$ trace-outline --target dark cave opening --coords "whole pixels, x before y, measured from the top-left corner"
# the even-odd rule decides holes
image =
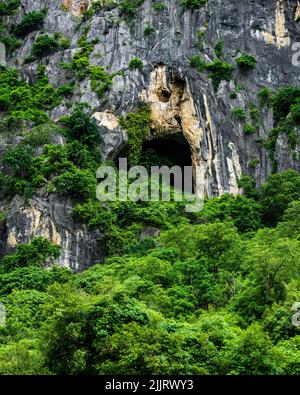
[[[173,135],[160,136],[144,142],[142,146],[141,156],[138,165],[143,166],[147,169],[150,175],[151,166],[167,166],[170,168],[174,166],[180,166],[182,173],[182,177],[184,177],[184,167],[188,166],[192,166],[191,150],[188,142],[182,134],[171,134]],[[115,159],[116,166],[119,167],[119,158],[127,158],[128,149],[126,146],[118,155]],[[170,184],[174,187],[174,177],[171,173]],[[181,188],[183,189],[184,185],[183,182]],[[130,164],[128,164],[128,168],[131,168]]]
[[[184,166],[192,166],[191,156],[191,152],[188,143],[184,137],[180,135],[174,135],[172,136],[168,136],[164,138],[154,139],[149,141],[145,141],[142,147],[141,164],[142,164],[145,154],[151,150],[157,157],[163,159],[162,162],[169,162],[169,166],[180,166],[183,171]],[[154,163],[151,165],[161,165],[161,163]]]

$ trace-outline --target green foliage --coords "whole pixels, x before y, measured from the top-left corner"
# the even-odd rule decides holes
[[[147,36],[148,36],[154,33],[155,31],[155,29],[148,23],[145,28],[144,31],[144,35]]]
[[[198,31],[197,34],[198,42],[198,46],[199,50],[202,50],[204,45],[204,32],[202,31]]]
[[[253,125],[249,124],[245,124],[243,128],[245,134],[247,135],[251,135],[255,133],[256,133],[257,130]]]
[[[47,34],[41,34],[43,35],[39,35],[33,44],[32,49],[32,55],[38,58],[41,58],[52,54],[58,50],[59,49],[59,45],[56,39]]]
[[[1,2],[0,5],[0,16],[4,16],[11,15],[16,11],[17,11],[20,6],[21,2],[20,0],[9,0],[5,2],[7,3]]]
[[[284,86],[271,95],[270,99],[273,109],[275,121],[275,127],[269,131],[269,135],[264,147],[268,150],[273,166],[273,171],[276,171],[277,167],[275,159],[275,152],[277,139],[280,134],[285,134],[287,137],[291,151],[295,149],[297,144],[297,135],[296,128],[299,122],[299,109],[298,107],[300,99],[300,90],[298,87],[288,86]]]
[[[282,173],[271,175],[265,184],[261,187],[262,193],[262,197],[261,201],[265,223],[272,226],[282,219],[282,215],[287,208],[289,203],[296,200],[300,199],[300,177],[296,171],[292,170],[288,170]]]
[[[35,31],[42,29],[42,28],[46,14],[46,10],[43,10],[38,12],[34,11],[29,13],[24,16],[19,24],[14,27],[13,32],[15,34],[22,37],[25,36],[30,33],[30,32]]]
[[[53,88],[49,83],[45,73],[45,66],[38,66],[37,79],[34,85],[26,83],[25,81],[20,79],[18,71],[13,69],[0,69],[0,87],[1,91],[0,96],[0,110],[5,112],[7,115],[4,119],[7,129],[14,127],[15,123],[17,127],[22,127],[24,121],[31,121],[38,125],[48,121],[48,117],[46,111],[51,109],[60,104],[62,97],[62,92],[58,89]]]
[[[204,59],[200,55],[196,55],[190,58],[190,66],[196,69],[200,73],[206,70],[206,63]]]
[[[82,170],[74,168],[70,171],[67,171],[60,175],[53,178],[50,183],[49,190],[51,192],[56,192],[65,195],[69,196],[75,200],[80,199],[87,199],[95,196],[97,183],[94,172],[88,170]]]
[[[105,92],[109,90],[113,83],[113,79],[118,73],[109,74],[104,67],[98,66],[91,66],[90,63],[89,57],[95,46],[96,40],[89,42],[87,40],[88,28],[84,32],[77,44],[80,48],[73,57],[72,62],[60,64],[67,71],[72,73],[76,72],[78,80],[82,80],[88,76],[89,76],[91,83],[91,87],[94,92],[96,92],[100,99],[104,96]]]
[[[258,159],[254,159],[250,161],[248,165],[250,165],[248,166],[254,169],[258,167],[257,166],[260,164],[260,160]]]
[[[283,118],[287,116],[289,113],[292,105],[297,103],[300,97],[300,88],[291,86],[286,86],[284,87],[279,89],[274,95],[272,102],[272,104],[276,121],[278,121]]]
[[[292,118],[294,122],[298,125],[300,124],[300,99],[299,102],[297,104],[293,104],[291,107],[290,112]]]
[[[85,144],[90,147],[96,149],[102,142],[100,133],[100,129],[95,119],[90,116],[84,109],[82,105],[78,105],[71,114],[70,116],[64,119],[64,124],[67,129],[66,133],[70,138],[78,140],[80,143]]]
[[[152,4],[152,8],[156,11],[161,11],[165,9],[166,7],[164,3],[160,2],[153,2]]]
[[[246,121],[246,112],[241,108],[237,107],[232,109],[231,114],[232,117],[241,121],[244,122]]]
[[[192,11],[204,6],[207,2],[207,0],[181,0],[180,3],[181,8],[184,10],[191,9]]]
[[[121,0],[121,2],[119,4],[119,9],[121,13],[121,14],[125,19],[128,22],[132,22],[136,14],[139,10],[139,9],[144,2],[144,0]]]
[[[28,244],[18,245],[14,254],[5,256],[1,262],[0,267],[2,272],[11,272],[11,271],[21,267],[42,267],[46,261],[50,262],[54,259],[58,258],[60,253],[60,247],[52,245],[48,240],[40,237],[36,237]]]
[[[232,72],[233,68],[231,64],[224,62],[222,62],[219,58],[212,63],[206,64],[206,68],[210,74],[213,84],[215,90],[217,90],[220,84],[223,80],[228,81],[230,81],[232,77]]]
[[[198,220],[208,222],[226,222],[232,221],[239,231],[243,233],[253,231],[259,229],[262,225],[261,223],[262,219],[261,206],[252,198],[248,198],[244,196],[240,196],[234,197],[228,194],[224,194],[221,198],[214,198],[207,201],[204,206],[204,210],[197,214]]]
[[[190,66],[197,69],[198,72],[208,71],[212,80],[214,89],[217,90],[220,84],[223,80],[230,81],[232,77],[232,73],[233,69],[232,65],[228,63],[221,61],[218,57],[214,62],[210,63],[206,63],[204,59],[200,55],[196,55],[190,58]]]
[[[263,88],[259,91],[258,95],[261,107],[270,107],[272,102],[272,91],[268,88]]]
[[[276,189],[283,185],[282,198],[287,195],[286,182],[291,177],[293,187],[300,190],[296,175],[287,173],[275,182],[273,175],[256,199],[240,196],[225,195],[205,202],[204,210],[193,217],[192,223],[188,223],[178,202],[112,202],[106,204],[90,199],[84,203],[78,203],[74,210],[74,217],[88,224],[90,229],[99,229],[110,256],[103,264],[95,265],[82,273],[71,274],[68,270],[56,267],[48,271],[42,267],[53,251],[50,243],[38,245],[38,252],[31,244],[19,246],[15,254],[4,258],[1,267],[7,271],[0,274],[1,298],[7,309],[6,328],[0,328],[0,372],[12,374],[208,374],[246,374],[257,375],[298,374],[297,366],[300,357],[299,330],[291,324],[291,305],[300,297],[300,284],[297,275],[300,269],[299,214],[299,200],[289,205],[281,223],[274,229],[263,229],[261,224],[267,195],[278,195]],[[161,228],[160,238],[139,240],[141,229],[150,225]],[[56,157],[65,156],[63,147],[56,151]],[[299,199],[298,194],[291,194],[289,199]]]
[[[6,52],[9,54],[13,53],[14,51],[22,45],[22,41],[18,38],[16,37],[12,34],[6,34],[4,30],[2,32],[1,29],[1,24],[0,26],[0,42],[4,44],[6,48]]]
[[[146,106],[142,106],[138,111],[134,113],[130,113],[124,118],[120,118],[120,123],[121,127],[127,130],[128,136],[128,145],[129,149],[128,158],[130,164],[133,165],[138,163],[140,159],[142,147],[142,144],[146,136],[150,134],[150,125],[151,121],[150,116],[150,109]]]
[[[217,58],[221,59],[223,55],[224,45],[224,41],[219,39],[216,44],[214,48],[216,56],[217,56]]]
[[[118,5],[117,1],[115,0],[97,0],[93,2],[91,8],[95,13],[98,13],[102,11],[103,10],[109,10],[117,7]]]
[[[138,70],[142,70],[143,66],[143,61],[139,58],[132,58],[129,63],[129,68],[133,70],[138,69]]]
[[[237,65],[244,71],[251,70],[255,69],[257,62],[256,58],[255,57],[251,55],[246,54],[241,56],[236,60]]]

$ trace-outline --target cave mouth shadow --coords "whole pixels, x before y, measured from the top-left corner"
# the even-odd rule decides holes
[[[192,166],[191,151],[189,145],[187,141],[183,135],[169,135],[165,137],[156,138],[148,141],[145,141],[142,146],[141,163],[142,165],[145,154],[151,150],[159,158],[163,158],[162,162],[166,162],[170,166],[179,166],[183,171],[185,166]],[[153,166],[157,165],[161,165],[165,163],[152,163]]]
[[[141,156],[138,165],[145,167],[150,175],[151,166],[167,166],[170,168],[174,166],[179,166],[182,172],[182,181],[181,190],[184,191],[184,167],[192,167],[192,158],[190,146],[183,134],[171,134],[173,135],[168,135],[156,137],[156,136],[149,140],[144,141],[142,145]],[[119,167],[119,158],[127,158],[128,154],[128,147],[125,147],[118,155],[115,159],[116,166]],[[174,175],[171,173],[170,185],[174,187]],[[128,170],[132,167],[128,164]],[[194,184],[192,187],[194,193]]]

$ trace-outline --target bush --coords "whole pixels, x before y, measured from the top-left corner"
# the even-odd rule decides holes
[[[290,110],[291,116],[293,120],[296,124],[299,124],[300,122],[300,103],[297,103],[292,105]]]
[[[2,271],[9,272],[17,268],[22,267],[43,267],[43,266],[47,260],[52,260],[58,258],[60,253],[60,247],[58,246],[52,245],[50,241],[44,238],[36,237],[28,244],[21,244],[16,247],[16,251],[14,254],[6,256],[3,259],[0,266]]]
[[[274,115],[277,122],[278,121],[282,118],[286,117],[289,113],[292,105],[297,103],[297,102],[300,98],[300,89],[299,87],[291,86],[286,86],[281,88],[274,94],[272,102],[272,106],[274,111]]]
[[[219,59],[218,59],[212,63],[206,65],[206,69],[209,71],[213,84],[215,90],[217,90],[221,82],[221,81],[226,80],[224,81],[229,81],[231,80],[233,68],[231,64],[224,62],[223,62]]]
[[[159,2],[155,2],[153,3],[152,4],[152,8],[156,11],[161,11],[165,9],[166,7],[164,3]]]
[[[106,71],[104,67],[98,66],[91,66],[89,69],[89,73],[91,82],[91,86],[92,90],[98,94],[99,98],[102,98],[104,94],[111,86],[112,85],[115,74],[110,74]]]
[[[257,62],[257,61],[254,56],[250,55],[243,55],[237,59],[236,62],[241,69],[245,71],[255,69]]]
[[[127,130],[128,136],[128,142],[129,150],[128,159],[130,164],[133,165],[138,163],[140,159],[142,147],[143,142],[145,137],[150,134],[150,127],[151,121],[150,114],[150,110],[147,106],[143,106],[135,113],[129,113],[125,118],[120,118],[120,126]]]
[[[245,134],[248,135],[254,134],[256,132],[256,128],[253,126],[249,124],[245,124],[243,129]]]
[[[95,198],[96,194],[97,181],[94,172],[87,170],[80,170],[74,167],[72,171],[65,172],[59,176],[53,178],[49,186],[49,192],[57,192],[64,195],[67,195],[76,200],[85,200],[91,198]]]
[[[145,28],[144,31],[145,36],[148,36],[155,32],[154,28],[148,23]]]
[[[181,0],[180,3],[181,8],[184,10],[188,9],[195,10],[203,6],[207,3],[207,0]]]
[[[142,70],[143,66],[143,63],[141,59],[139,58],[132,58],[129,63],[129,68],[133,70],[138,69],[138,70]]]
[[[191,67],[195,68],[200,73],[206,70],[206,63],[204,59],[200,55],[196,55],[192,57],[191,57],[189,62]]]
[[[216,56],[217,56],[220,60],[223,54],[224,44],[224,42],[222,40],[218,40],[216,44],[214,49],[215,51]]]
[[[46,14],[46,10],[41,10],[43,11],[36,12],[34,11],[27,14],[26,14],[18,25],[14,27],[13,32],[18,36],[24,36],[28,34],[33,31],[39,30],[42,28]]]
[[[263,88],[259,91],[258,95],[259,101],[261,106],[264,107],[270,107],[272,103],[272,93],[273,93],[271,89],[267,88]]]
[[[233,109],[232,108],[231,115],[232,117],[244,122],[246,119],[246,114],[244,110],[241,108],[237,107]]]
[[[32,55],[38,58],[44,57],[52,54],[58,50],[59,48],[59,43],[52,37],[47,34],[43,34],[43,35],[38,36],[32,47]]]
[[[128,21],[126,22],[131,22],[140,7],[144,2],[146,0],[122,0],[119,5],[119,7],[121,14],[126,18],[124,19]]]
[[[65,119],[64,123],[67,129],[66,132],[69,137],[77,140],[83,144],[85,144],[90,147],[95,147],[101,144],[102,140],[101,141],[100,129],[95,119],[90,117],[90,115],[84,110],[82,106],[78,105],[75,109],[70,116]]]
[[[13,14],[19,7],[21,3],[21,1],[19,0],[10,0],[6,1],[6,4],[3,2],[0,3],[0,16],[5,16]]]

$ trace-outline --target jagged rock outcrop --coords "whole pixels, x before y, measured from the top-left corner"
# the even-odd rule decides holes
[[[69,267],[77,271],[81,271],[91,265],[102,261],[101,248],[99,248],[99,242],[101,239],[101,234],[97,231],[90,232],[84,225],[79,224],[72,219],[72,204],[68,200],[60,198],[55,195],[49,195],[42,191],[26,203],[23,198],[16,196],[7,208],[7,216],[5,225],[2,224],[2,238],[2,248],[0,247],[0,257],[13,251],[17,244],[30,242],[33,237],[43,237],[49,239],[53,244],[61,246],[61,256],[54,262],[65,267]]]
[[[150,105],[152,120],[152,133],[150,138],[158,138],[164,134],[182,133],[189,143],[193,164],[201,169],[198,193],[213,197],[228,192],[235,194],[239,193],[238,180],[243,173],[253,176],[259,186],[271,172],[272,164],[267,152],[261,143],[275,124],[271,109],[261,109],[259,131],[252,135],[244,135],[242,123],[231,118],[231,111],[235,106],[247,110],[251,102],[258,105],[257,91],[262,87],[276,89],[283,85],[297,85],[299,81],[299,68],[292,65],[292,45],[300,38],[300,2],[295,0],[244,1],[236,0],[209,0],[205,6],[195,11],[187,10],[183,13],[178,1],[164,0],[165,8],[159,11],[153,9],[151,0],[146,0],[136,12],[133,23],[129,24],[122,17],[118,8],[106,8],[96,13],[78,27],[79,18],[91,5],[92,1],[52,0],[22,0],[22,13],[47,7],[48,11],[43,30],[49,34],[60,32],[71,39],[71,48],[56,53],[44,60],[48,77],[55,87],[67,81],[65,73],[59,62],[71,60],[84,27],[89,25],[88,40],[99,39],[90,57],[91,64],[106,67],[109,73],[119,73],[114,77],[112,87],[101,100],[91,88],[89,78],[84,79],[75,93],[74,102],[88,102],[101,128],[104,140],[103,153],[104,158],[115,158],[127,142],[126,132],[119,126],[119,117],[144,104]],[[25,242],[36,232],[40,234],[56,229],[57,235],[65,244],[65,256],[60,258],[60,263],[78,268],[99,258],[98,252],[92,251],[95,245],[89,234],[72,223],[68,225],[61,223],[69,210],[53,197],[36,204],[41,208],[37,215],[22,213],[19,200],[14,202],[7,221],[8,241]],[[219,38],[224,41],[224,60],[234,65],[239,51],[254,54],[257,60],[256,70],[244,74],[235,66],[232,78],[240,87],[234,100],[230,95],[235,89],[234,81],[222,81],[216,92],[207,73],[199,73],[189,65],[189,57],[200,53],[198,31],[204,34],[202,54],[207,62],[213,61],[215,44]],[[9,60],[9,65],[21,68],[23,77],[33,81],[38,62],[22,65],[22,61],[29,56],[36,33],[30,33],[25,39],[23,44]],[[285,135],[280,135],[277,142],[275,156],[279,170],[290,168],[300,170],[299,157],[300,149],[298,144],[293,155],[290,151]],[[52,118],[56,120],[71,110],[63,104],[51,111]],[[143,62],[143,70],[132,70],[128,67],[130,60],[138,56]],[[145,26],[151,26],[154,33],[145,36]],[[36,215],[44,219],[36,231]],[[254,159],[258,164],[255,168],[248,165]],[[72,236],[68,236],[68,229],[74,226]]]

